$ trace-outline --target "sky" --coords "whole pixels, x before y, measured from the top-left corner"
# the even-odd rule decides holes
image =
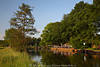
[[[10,19],[14,16],[14,11],[15,13],[17,9],[18,11],[18,7],[23,3],[30,5],[32,7],[34,7],[32,13],[35,19],[35,23],[34,25],[37,30],[41,32],[40,33],[35,35],[35,37],[39,37],[41,35],[42,31],[47,24],[51,22],[55,22],[63,20],[62,19],[64,14],[66,14],[70,13],[73,8],[74,8],[75,4],[81,1],[83,0],[81,0],[0,0],[0,40],[3,39],[3,38],[5,34],[5,30],[9,29],[10,28],[10,24],[9,23]],[[84,0],[82,1],[84,1],[91,4],[92,2],[92,0]]]

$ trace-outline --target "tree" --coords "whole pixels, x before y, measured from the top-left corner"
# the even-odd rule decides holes
[[[20,31],[16,29],[12,28],[7,30],[6,29],[5,36],[6,34],[5,39],[6,40],[7,40],[10,45],[10,47],[15,49],[18,50],[24,50],[25,47],[26,49],[27,45],[26,40],[24,35],[22,34],[25,34]]]
[[[60,23],[56,23],[58,22],[48,24],[43,31],[43,34],[41,35],[42,39],[41,43],[44,44],[61,44],[61,43],[63,44],[67,42],[68,42],[75,48],[80,48],[82,47],[84,42],[87,44],[85,45],[89,47],[94,44],[95,44],[99,45],[100,43],[99,41],[100,39],[99,40],[100,36],[96,33],[100,32],[100,9],[99,0],[98,1],[94,1],[94,3],[92,4],[85,3],[82,1],[81,1],[75,5],[74,9],[68,14],[66,15],[64,15],[63,19]]]
[[[49,23],[45,28],[43,31],[43,34],[40,36],[42,37],[41,44],[48,45],[54,45],[52,44],[60,45],[62,43],[61,34],[62,33],[61,28],[60,26],[63,25],[59,22],[54,22],[56,23]]]
[[[19,5],[19,10],[15,12],[15,15],[12,19],[11,17],[10,24],[11,28],[7,30],[6,29],[5,36],[5,40],[7,40],[11,47],[17,50],[21,50],[21,51],[26,49],[27,47],[28,45],[29,47],[29,43],[32,39],[28,36],[26,35],[33,35],[37,32],[33,25],[34,25],[35,20],[34,19],[31,12],[32,10],[30,6],[23,3],[20,7]]]
[[[93,4],[97,7],[100,7],[100,0],[93,0]]]
[[[0,47],[8,47],[9,45],[7,41],[5,40],[0,40]]]
[[[72,47],[78,48],[76,47],[80,48],[81,47],[83,42],[90,43],[92,43],[95,38],[94,33],[96,33],[96,26],[94,24],[96,20],[97,16],[96,18],[96,11],[93,9],[96,9],[94,6],[83,2],[82,0],[80,3],[79,1],[79,3],[75,5],[74,9],[68,14],[68,17],[63,20],[64,24],[65,26],[66,24],[66,33],[68,34],[67,37],[69,37],[69,42],[74,46]]]
[[[30,35],[35,33],[36,31],[36,30],[33,25],[34,25],[35,20],[34,19],[31,12],[32,10],[30,6],[23,3],[20,7],[19,5],[19,10],[15,12],[15,17],[11,18],[10,22],[11,28],[14,28],[20,30],[26,34],[30,34]]]

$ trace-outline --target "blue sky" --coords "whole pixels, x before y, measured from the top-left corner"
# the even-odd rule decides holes
[[[42,32],[42,31],[47,24],[51,22],[61,21],[61,18],[62,20],[64,14],[66,14],[70,13],[70,11],[74,8],[75,4],[83,0],[0,0],[0,39],[3,39],[5,32],[5,30],[9,28],[10,27],[9,22],[11,17],[12,18],[14,14],[14,11],[15,13],[17,9],[18,11],[18,6],[19,6],[23,3],[27,4],[35,8],[33,9],[32,13],[35,19],[35,25],[34,25],[37,29],[38,30],[40,31],[40,34],[35,35],[35,37],[39,37]],[[92,0],[84,0],[85,2],[92,3]]]

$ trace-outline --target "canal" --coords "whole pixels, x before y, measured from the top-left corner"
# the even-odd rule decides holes
[[[27,52],[17,52],[13,50],[10,48],[4,48],[6,49],[1,49],[0,52],[0,67],[100,67],[100,54],[93,54],[77,53],[71,53],[67,52],[65,53],[56,51],[44,50],[35,51],[35,50],[31,52],[25,53]]]
[[[38,63],[38,64],[45,65],[48,67],[48,66],[51,67],[100,67],[100,55],[96,55],[86,54],[81,54],[75,53],[77,54],[71,53],[65,53],[53,52],[46,50],[43,50],[39,51],[35,51],[31,53],[29,53],[29,55],[31,59],[32,60]]]

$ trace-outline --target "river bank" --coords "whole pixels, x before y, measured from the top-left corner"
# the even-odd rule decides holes
[[[35,49],[31,54],[23,53],[22,53],[15,51],[11,48],[3,48],[5,49],[0,49],[0,67],[30,67],[28,66],[33,67],[37,67],[35,66],[40,67],[57,66],[55,65],[60,66],[67,65],[65,66],[73,65],[71,66],[75,65],[77,67],[90,67],[94,66],[92,67],[97,67],[96,63],[97,64],[100,66],[100,59],[99,57],[100,55],[96,55],[90,54],[85,55],[84,53],[76,54],[72,54],[69,52],[70,53],[65,52],[67,53],[60,52],[62,53],[57,52],[59,53],[50,51],[48,49],[46,50],[47,49],[35,51]],[[39,62],[35,64],[31,64],[35,61],[35,62],[37,61]],[[31,59],[33,62],[30,61],[30,60]],[[29,60],[29,56],[30,58]],[[15,66],[16,65],[18,66]]]
[[[23,67],[27,66],[31,63],[32,63],[29,59],[29,55],[28,57],[27,53],[22,52],[24,53],[22,53],[15,51],[11,48],[7,48],[9,47],[1,49],[0,50],[0,67]]]
[[[74,53],[78,53],[82,54],[80,53],[91,54],[100,54],[100,50],[96,50],[95,48],[95,50],[91,48],[92,49],[80,49],[68,48],[52,48],[49,50],[56,52],[69,53],[76,54]]]
[[[82,53],[89,54],[100,54],[100,50],[96,50],[86,49],[81,50],[83,49],[78,49],[78,51],[77,49],[78,53]]]

